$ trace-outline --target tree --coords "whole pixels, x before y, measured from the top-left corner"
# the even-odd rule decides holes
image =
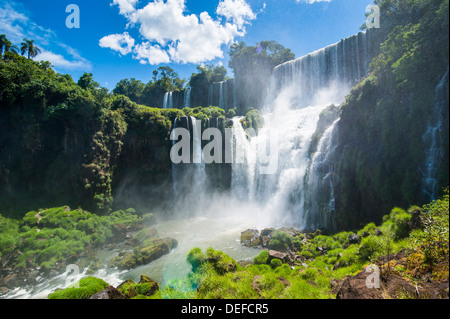
[[[0,56],[4,53],[11,52],[17,54],[18,49],[19,50],[17,46],[13,45],[6,37],[5,34],[1,34],[0,37]]]
[[[28,59],[33,58],[38,55],[41,51],[39,48],[34,45],[34,40],[32,40],[24,39],[22,43],[21,42],[20,52],[21,50],[21,54],[23,57],[26,51],[27,53],[27,55]]]
[[[4,49],[7,39],[5,35],[6,34],[0,34],[0,56],[2,56]]]
[[[218,66],[208,65],[202,66],[198,65],[197,67],[198,73],[192,74],[189,83],[192,89],[191,95],[192,103],[193,105],[202,106],[208,106],[208,96],[207,92],[211,84],[215,82],[219,82],[223,81],[227,79],[226,75],[228,70],[223,66]]]
[[[100,85],[96,82],[93,79],[93,75],[94,74],[85,72],[80,78],[77,84],[82,88],[84,89],[88,89],[92,90],[98,88]]]
[[[255,107],[258,108],[265,99],[265,95],[268,89],[269,81],[274,67],[280,64],[295,58],[295,55],[287,48],[275,41],[262,41],[254,46],[248,46],[243,42],[235,43],[230,46],[230,57],[229,66],[233,69],[237,85],[240,89],[238,99],[242,114],[247,112],[243,108]]]
[[[133,101],[139,104],[141,103],[141,97],[143,93],[145,88],[145,84],[140,81],[135,79],[136,78],[132,78],[130,79],[124,79],[117,83],[116,87],[113,89],[113,93],[117,95],[124,95],[128,97]]]

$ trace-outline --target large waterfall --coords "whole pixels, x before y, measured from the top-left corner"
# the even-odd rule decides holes
[[[366,75],[373,55],[371,41],[370,30],[362,32],[292,61],[281,64],[274,69],[271,89],[269,95],[269,102],[273,101],[281,91],[288,89],[294,89],[296,94],[292,94],[291,106],[298,108],[317,103],[317,99],[324,95],[328,97],[333,94],[336,100],[342,100],[349,90],[356,82]]]
[[[250,149],[249,153],[244,151],[244,155],[255,154],[255,150],[266,147],[271,133],[276,132],[278,142],[277,170],[269,174],[262,174],[260,170],[267,166],[258,159],[248,158],[246,164],[233,164],[232,185],[232,192],[242,198],[251,201],[260,206],[259,213],[276,225],[294,225],[302,229],[314,229],[321,227],[333,228],[332,214],[334,210],[333,168],[329,159],[337,143],[335,136],[338,120],[332,121],[325,127],[318,126],[321,113],[332,104],[340,104],[353,85],[367,74],[371,55],[369,32],[362,32],[356,35],[297,59],[277,66],[274,70],[269,95],[264,108],[265,126],[249,141],[240,129],[234,127],[236,144]],[[321,136],[316,149],[311,152],[311,144],[314,136]],[[241,125],[235,120],[234,125]]]

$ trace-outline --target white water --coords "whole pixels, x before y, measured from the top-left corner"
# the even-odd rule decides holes
[[[422,138],[424,143],[429,146],[426,152],[425,168],[423,172],[423,191],[429,198],[429,200],[436,200],[437,189],[436,188],[437,184],[438,168],[442,155],[439,135],[442,129],[443,111],[446,106],[445,95],[445,84],[447,80],[449,72],[449,68],[447,66],[447,71],[437,86],[435,92],[435,100],[432,119],[429,123],[426,131]]]
[[[234,79],[230,79],[225,81],[212,83],[209,88],[208,95],[208,106],[218,106],[223,109],[227,110],[231,108],[235,108],[237,104],[236,95],[236,88]]]
[[[325,227],[332,230],[335,226],[330,222],[329,218],[335,211],[334,182],[332,176],[334,169],[330,157],[333,156],[338,145],[336,132],[337,128],[338,119],[325,131],[317,147],[317,151],[313,157],[309,169],[307,181],[307,193],[309,194],[304,213],[304,218],[307,222],[310,228],[316,228]],[[323,199],[328,197],[328,201]]]
[[[166,92],[164,96],[163,104],[163,108],[166,109],[174,108],[173,107],[173,92]]]
[[[184,92],[184,96],[183,107],[190,107],[191,95],[191,87],[187,87],[189,88],[186,88]]]

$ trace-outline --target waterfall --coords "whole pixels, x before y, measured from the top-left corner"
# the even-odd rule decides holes
[[[331,159],[337,147],[337,127],[338,119],[324,132],[317,147],[317,152],[313,155],[307,176],[307,193],[308,193],[303,219],[308,226],[314,228],[324,227],[330,229],[335,229],[333,214],[335,211],[334,187],[333,174],[334,169]]]
[[[219,82],[219,107],[223,109],[224,107],[224,93],[223,89],[224,85],[224,82]]]
[[[208,94],[208,106],[217,106],[225,110],[237,107],[236,95],[237,97],[236,93],[235,78],[227,80],[210,84]]]
[[[425,168],[423,172],[422,182],[423,186],[423,191],[430,200],[436,200],[437,190],[436,191],[438,180],[438,172],[439,164],[442,159],[442,155],[440,142],[440,134],[442,127],[443,118],[442,113],[445,107],[448,107],[445,96],[446,96],[446,89],[445,85],[448,80],[449,69],[448,66],[445,74],[438,84],[435,90],[435,98],[432,118],[429,123],[426,131],[422,138],[424,144],[428,146],[425,157]]]
[[[173,92],[166,92],[164,96],[163,104],[163,108],[166,109],[174,108],[173,107]]]
[[[173,128],[183,128],[189,130],[190,152],[190,158],[189,163],[180,163],[178,164],[172,163],[172,178],[174,194],[174,202],[177,206],[177,209],[187,216],[191,216],[195,215],[201,210],[203,197],[206,189],[206,181],[205,164],[202,153],[202,140],[201,121],[193,117],[182,117],[175,119]],[[172,145],[176,144],[179,140],[174,140]],[[178,212],[177,216],[182,216]]]
[[[233,124],[232,129],[233,144],[232,145],[233,160],[232,167],[232,184],[231,188],[233,197],[242,200],[248,200],[253,199],[254,193],[253,185],[254,177],[254,173],[255,153],[250,151],[252,150],[250,141],[245,131],[240,122],[242,118],[240,117],[236,117],[232,119]]]
[[[252,201],[261,207],[260,212],[267,220],[271,220],[274,225],[294,225],[302,229],[315,229],[321,227],[333,228],[334,194],[333,168],[329,163],[337,144],[337,119],[323,127],[318,125],[321,113],[332,104],[338,105],[342,102],[354,84],[367,74],[369,62],[371,59],[370,40],[367,32],[362,32],[292,61],[287,62],[275,67],[270,82],[269,93],[264,106],[264,127],[248,141],[236,118],[233,127],[236,144],[248,149],[247,153],[255,154],[255,150],[266,147],[270,138],[270,132],[278,132],[278,157],[276,172],[269,174],[260,174],[265,165],[261,163],[259,156],[252,162],[241,164],[233,164],[232,192],[241,198]],[[311,143],[314,136],[321,136],[315,153],[311,155]]]
[[[276,98],[278,92],[290,86],[297,90],[297,94],[293,97],[292,106],[297,108],[311,105],[311,103],[317,103],[316,99],[320,98],[320,94],[324,93],[328,95],[333,93],[336,100],[342,100],[349,91],[351,87],[367,73],[369,64],[371,57],[369,31],[366,31],[345,39],[292,61],[287,62],[275,67],[273,74],[275,81],[275,85],[270,86],[273,92],[269,93],[269,97]]]
[[[191,87],[189,87],[184,90],[184,94],[183,107],[188,108],[186,107],[190,107],[191,95]]]

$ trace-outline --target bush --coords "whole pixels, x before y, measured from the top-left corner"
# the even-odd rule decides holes
[[[276,268],[281,266],[283,264],[281,260],[276,258],[275,258],[271,260],[270,265],[273,269],[277,269]]]
[[[91,296],[109,286],[106,282],[100,279],[93,277],[86,277],[81,279],[78,283],[74,285],[76,287],[69,287],[63,290],[56,291],[48,296],[49,299],[87,299]]]
[[[267,264],[268,262],[269,256],[269,252],[265,250],[259,254],[259,255],[255,257],[253,262],[258,265],[263,264]]]
[[[292,244],[292,240],[291,242],[292,237],[287,234],[287,233],[283,231],[278,230],[273,233],[273,234],[268,246],[270,249],[282,251],[288,250]]]
[[[359,254],[362,260],[371,260],[375,258],[383,255],[387,253],[387,251],[388,247],[386,242],[381,238],[377,236],[372,235],[362,239],[360,248],[359,249]]]

